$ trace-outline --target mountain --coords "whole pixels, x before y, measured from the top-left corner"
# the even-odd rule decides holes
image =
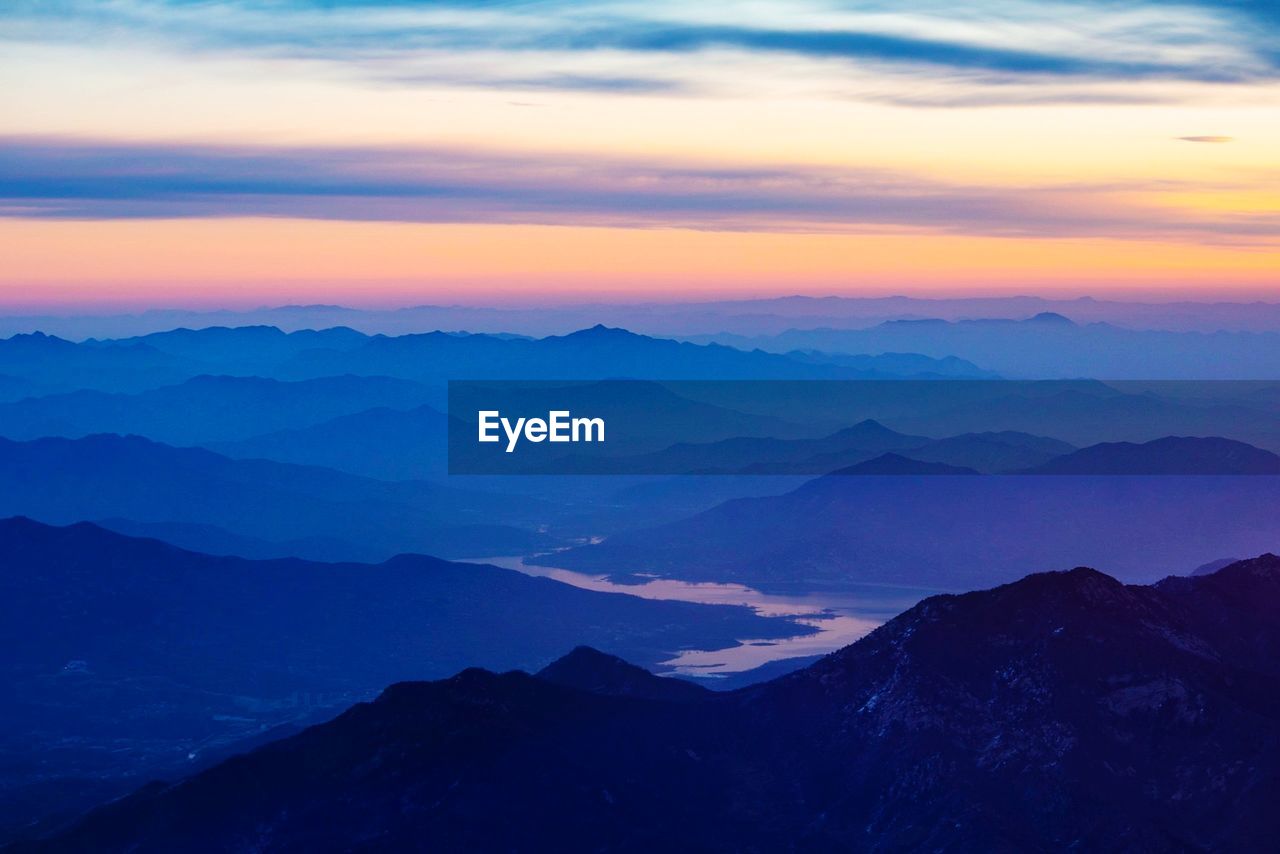
[[[994,372],[983,370],[971,362],[951,356],[935,358],[915,353],[879,353],[874,355],[838,353],[829,353],[813,350],[793,350],[783,354],[798,361],[837,365],[856,369],[869,378],[970,379],[995,379],[1000,378]]]
[[[659,677],[617,656],[605,654],[587,646],[580,646],[537,672],[537,676],[547,682],[596,694],[654,700],[689,702],[705,700],[712,695],[707,688],[673,677]]]
[[[348,350],[355,349],[367,342],[369,336],[346,327],[330,327],[286,332],[271,325],[247,325],[243,326],[206,326],[198,329],[175,328],[131,338],[85,342],[103,347],[142,345],[173,356],[218,369],[220,373],[249,374],[268,372],[281,362],[311,349]]]
[[[0,373],[23,380],[30,394],[47,393],[89,388],[118,392],[130,392],[182,381],[199,372],[199,365],[140,343],[99,347],[87,346],[37,332],[0,339]]]
[[[975,475],[979,473],[974,469],[954,466],[933,462],[923,462],[897,454],[889,453],[864,462],[836,470],[830,474],[837,476],[892,476]]]
[[[1101,321],[1134,329],[1215,332],[1226,330],[1280,330],[1280,303],[1207,301],[1126,302],[1088,297],[1061,299],[1027,296],[922,298],[903,296],[876,297],[792,296],[691,302],[603,303],[508,307],[453,305],[423,305],[389,309],[359,309],[336,305],[287,305],[244,310],[150,310],[134,314],[41,316],[12,315],[0,318],[0,335],[40,330],[70,338],[139,336],[180,327],[242,327],[269,325],[286,330],[326,329],[342,325],[369,334],[403,334],[435,329],[518,333],[529,336],[560,334],[599,322],[660,336],[692,335],[721,330],[746,336],[820,327],[866,328],[891,319],[1018,319],[1050,310],[1083,324]]]
[[[174,784],[156,784],[100,809],[67,832],[17,851],[58,852],[435,850],[440,851],[906,851],[1061,851],[1268,850],[1280,828],[1280,680],[1280,636],[1273,617],[1280,604],[1280,559],[1271,554],[1206,576],[1132,588],[1090,568],[1036,575],[993,590],[928,599],[851,646],[778,680],[695,702],[628,696],[607,685],[597,693],[526,675],[470,669],[442,682],[398,684],[335,719]]]
[[[59,529],[17,517],[0,521],[0,554],[4,554],[0,604],[0,689],[8,723],[0,737],[0,830],[67,806],[74,798],[46,791],[83,782],[128,789],[156,774],[183,772],[205,756],[234,748],[242,739],[364,699],[392,681],[442,677],[472,663],[501,669],[542,667],[567,647],[586,642],[654,667],[683,649],[733,646],[737,637],[779,637],[810,631],[788,620],[759,617],[746,608],[658,601],[594,592],[500,568],[406,554],[377,565],[243,560],[188,552],[155,540],[129,538],[83,522]],[[631,685],[630,695],[707,693],[696,686],[654,676],[597,653],[593,662],[571,658],[550,671],[549,678],[594,685]]]
[[[304,351],[282,362],[273,375],[292,379],[348,373],[396,377],[436,383],[451,379],[601,379],[624,378],[677,380],[682,379],[866,379],[883,377],[885,372],[755,350],[746,351],[717,344],[697,344],[636,334],[624,329],[598,325],[568,334],[536,339],[434,332],[393,337],[375,336],[354,349],[318,348]]]
[[[448,422],[445,414],[427,404],[404,410],[384,406],[353,413],[304,427],[280,430],[234,441],[203,443],[210,449],[233,458],[268,459],[305,465],[315,465],[384,480],[439,478],[448,472]]]
[[[1257,553],[1280,543],[1280,520],[1272,510],[1280,501],[1280,478],[1216,476],[1038,476],[934,477],[921,473],[867,477],[823,476],[783,494],[731,500],[682,520],[615,533],[602,541],[530,559],[534,562],[592,573],[648,573],[691,581],[735,582],[775,590],[806,586],[875,583],[955,590],[1012,580],[1028,569],[1060,569],[1082,559],[1128,581],[1149,581],[1153,567],[1187,570],[1225,554]]]
[[[1042,464],[1076,450],[1075,446],[1061,440],[1014,431],[994,431],[978,433],[968,433],[936,440],[918,448],[910,449],[909,456],[924,462],[937,462],[974,469],[989,474],[1006,473]]]
[[[864,421],[822,437],[735,436],[710,442],[683,441],[650,453],[630,456],[611,455],[596,461],[606,472],[652,474],[766,474],[823,473],[841,464],[869,459],[887,451],[912,449],[928,443],[927,437],[900,434],[873,420]],[[663,420],[665,435],[688,435],[692,431],[666,428],[672,419]],[[765,427],[764,419],[757,416],[757,422]]]
[[[1126,442],[1102,443],[1081,449],[1027,470],[1028,474],[1104,475],[1280,475],[1280,456],[1238,441],[1215,437],[1167,437],[1140,444]]]
[[[50,436],[80,437],[97,433],[134,434],[172,444],[189,445],[236,440],[280,430],[304,427],[375,407],[413,408],[437,396],[419,384],[390,378],[339,376],[290,383],[255,377],[201,376],[176,384],[129,395],[85,390],[0,404],[0,436],[21,440]]]
[[[1193,570],[1189,575],[1196,576],[1201,576],[1213,574],[1223,568],[1239,561],[1233,558],[1227,558],[1225,559],[1219,559],[1205,563]]]
[[[992,473],[1004,473],[1043,463],[1075,450],[1075,446],[1059,440],[1011,431],[968,434],[940,439],[897,432],[872,419],[868,419],[820,438],[788,438],[753,436],[738,436],[713,442],[680,442],[649,454],[604,456],[593,460],[598,469],[606,472],[680,475],[691,474],[748,474],[752,475],[823,474],[869,462],[887,453],[908,457],[920,463],[935,463],[941,466],[933,473],[946,473],[948,467]],[[918,465],[919,472],[902,470],[896,473],[931,473]],[[567,471],[568,463],[558,463],[556,471]]]
[[[301,466],[262,460],[234,460],[202,449],[176,448],[135,436],[97,435],[78,439],[50,438],[18,443],[0,438],[0,516],[25,515],[55,524],[88,519],[125,519],[139,524],[194,525],[223,529],[239,538],[276,543],[325,541],[333,546],[330,555],[307,553],[330,560],[382,560],[401,552],[430,553],[454,558],[519,553],[550,548],[556,541],[539,531],[553,509],[537,499],[464,490],[421,481],[384,482],[311,466]]]
[[[1262,331],[1174,331],[1128,328],[1108,322],[1077,323],[1051,311],[1020,320],[1009,318],[943,320],[932,317],[888,320],[865,328],[839,328],[821,319],[809,329],[792,322],[789,328],[772,335],[736,336],[729,334],[690,336],[691,340],[722,343],[780,353],[809,350],[836,353],[912,352],[935,358],[957,357],[1009,378],[1055,378],[1100,377],[1114,380],[1189,379],[1205,380],[1280,379],[1274,355],[1280,347],[1280,332],[1273,327]]]

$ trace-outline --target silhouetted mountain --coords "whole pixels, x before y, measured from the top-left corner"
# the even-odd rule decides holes
[[[94,347],[35,332],[0,339],[0,373],[20,378],[29,384],[31,394],[56,392],[85,388],[124,392],[135,391],[181,381],[201,371],[198,364],[157,350],[144,344],[113,345]]]
[[[1061,440],[1014,431],[1001,431],[963,434],[933,441],[921,447],[910,449],[909,454],[912,458],[974,469],[986,473],[1006,473],[1040,464],[1074,451],[1075,447]]]
[[[1239,561],[1234,558],[1225,558],[1208,562],[1194,569],[1190,574],[1193,576],[1201,576],[1214,574],[1219,570]]]
[[[1126,442],[1104,443],[1081,449],[1028,470],[1028,474],[1116,475],[1280,475],[1280,456],[1238,441],[1214,437],[1167,437],[1140,444]]]
[[[397,377],[438,383],[448,379],[597,379],[624,378],[651,379],[803,379],[878,378],[884,374],[834,363],[790,358],[782,354],[741,350],[716,344],[703,345],[639,335],[626,330],[599,325],[565,335],[534,339],[501,337],[493,335],[455,335],[439,332],[393,337],[375,336],[354,349],[319,348],[303,351],[282,363],[274,375],[289,379],[348,373]]]
[[[0,521],[4,595],[0,599],[0,640],[6,651],[0,670],[6,716],[0,746],[0,829],[70,806],[71,794],[39,789],[86,780],[131,788],[156,773],[170,774],[263,731],[368,697],[391,681],[444,676],[470,664],[537,669],[567,647],[586,642],[654,666],[682,649],[733,646],[736,637],[783,636],[809,630],[785,620],[758,617],[745,608],[658,601],[593,592],[495,567],[404,555],[377,565],[310,563],[298,560],[251,561],[191,553],[157,541],[125,537],[84,522],[60,529],[19,518]],[[656,677],[598,654],[571,658],[553,671],[565,680],[614,685],[621,693],[703,692],[697,686]]]
[[[915,353],[881,353],[873,355],[836,353],[829,353],[813,350],[794,350],[783,354],[793,359],[822,364],[830,364],[857,369],[867,378],[970,379],[997,379],[998,375],[993,372],[984,370],[971,362],[954,357],[934,358]]]
[[[350,556],[359,550],[344,541],[323,536],[277,542],[239,535],[218,526],[189,522],[143,522],[118,517],[88,520],[101,527],[127,536],[160,540],[187,550],[218,556],[233,556],[256,560],[262,560],[295,557],[313,561],[330,562],[355,559]]]
[[[808,584],[879,583],[957,589],[1007,581],[1028,569],[1064,568],[1082,558],[1128,581],[1149,581],[1151,571],[1186,570],[1224,554],[1257,553],[1280,541],[1280,518],[1272,510],[1280,501],[1280,478],[1215,476],[1029,476],[945,477],[889,475],[877,477],[819,477],[785,494],[731,500],[684,520],[612,534],[599,543],[532,558],[534,562],[595,573],[649,573],[695,581],[726,581],[779,590],[802,579]]]
[[[136,337],[89,343],[111,346],[141,344],[165,353],[235,374],[256,374],[269,372],[280,363],[304,351],[319,348],[334,350],[354,349],[366,343],[369,336],[346,327],[331,327],[316,329],[302,329],[287,333],[272,325],[251,325],[232,327],[177,328]]]
[[[375,407],[411,408],[438,397],[419,384],[390,378],[342,376],[289,383],[254,377],[200,376],[178,384],[134,394],[118,394],[87,390],[0,404],[0,436],[21,440],[50,436],[80,437],[100,433],[134,434],[173,444],[190,445],[241,439],[283,429],[303,427]]]
[[[730,334],[693,336],[693,340],[712,341],[781,353],[796,350],[815,350],[832,353],[912,352],[938,358],[954,355],[1010,378],[1047,378],[1104,377],[1110,379],[1280,379],[1274,354],[1280,347],[1280,333],[1273,329],[1255,332],[1192,332],[1131,329],[1104,322],[1077,324],[1051,312],[1024,319],[913,319],[891,320],[866,328],[835,328],[820,319],[811,329],[792,323],[788,330],[765,336],[735,336]]]
[[[1270,555],[1202,577],[1132,588],[1091,569],[1036,575],[991,591],[927,599],[852,646],[777,681],[691,703],[590,693],[515,672],[501,675],[473,669],[441,682],[398,684],[331,721],[172,785],[157,785],[103,808],[60,837],[18,850],[57,852],[438,850],[442,851],[810,851],[863,850],[1060,851],[1268,850],[1280,828],[1280,635],[1273,617],[1280,605],[1280,559]]]
[[[448,470],[448,416],[430,406],[423,405],[407,410],[382,407],[342,416],[306,427],[282,430],[231,442],[203,443],[210,449],[234,458],[260,458],[307,465],[318,465],[337,470],[385,480],[421,479],[446,475]]]
[[[696,701],[705,699],[711,694],[706,688],[674,677],[659,677],[616,656],[605,654],[586,646],[581,646],[537,672],[538,677],[554,684],[602,695],[673,701]]]
[[[831,475],[868,476],[918,475],[975,475],[979,473],[973,469],[932,462],[923,462],[897,454],[889,453],[864,462],[833,471]]]
[[[639,472],[677,474],[823,474],[869,462],[889,451],[918,462],[943,464],[932,472],[921,466],[895,473],[948,473],[947,468],[971,469],[985,473],[1006,473],[1044,462],[1075,450],[1074,446],[1059,440],[1015,432],[968,434],[938,440],[896,432],[873,420],[866,420],[822,438],[792,438],[737,437],[709,443],[681,442],[654,453],[632,457],[610,457],[599,464],[614,472]]]
[[[177,327],[244,326],[268,324],[288,330],[325,329],[343,324],[366,334],[400,334],[442,329],[533,335],[560,334],[599,322],[657,336],[686,336],[721,330],[742,335],[757,335],[827,326],[861,329],[891,319],[934,318],[957,320],[968,318],[1025,318],[1044,311],[1058,312],[1083,325],[1101,321],[1137,329],[1192,330],[1211,333],[1224,330],[1280,330],[1280,303],[1182,301],[1134,302],[1086,297],[1057,299],[1025,295],[993,297],[817,297],[793,296],[672,303],[668,301],[520,306],[423,305],[388,309],[360,309],[336,305],[290,305],[241,310],[150,310],[134,314],[0,317],[0,336],[39,329],[73,339],[143,335]]]
[[[536,499],[463,490],[420,481],[385,482],[320,468],[257,460],[232,460],[203,449],[175,448],[134,436],[97,435],[78,439],[51,438],[19,443],[0,439],[0,515],[25,515],[55,524],[88,519],[124,518],[136,522],[212,526],[241,537],[277,543],[323,539],[335,545],[329,560],[381,560],[401,552],[433,553],[453,558],[517,553],[548,548],[556,542],[538,531],[551,510]]]
[[[889,429],[872,420],[866,420],[821,438],[782,438],[774,436],[737,436],[710,442],[680,442],[651,453],[632,456],[609,455],[596,462],[607,472],[677,474],[721,474],[730,473],[753,474],[824,473],[837,466],[872,458],[886,451],[916,448],[931,441],[924,437],[905,435]],[[767,429],[767,422],[757,417],[756,422],[744,425]],[[664,435],[673,435],[677,431],[664,426]],[[649,407],[631,407],[632,411],[648,411]]]

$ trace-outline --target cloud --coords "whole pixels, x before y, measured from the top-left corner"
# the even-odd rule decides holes
[[[955,185],[918,176],[880,170],[777,166],[723,167],[691,162],[587,157],[577,154],[513,154],[442,148],[382,147],[292,147],[138,144],[105,141],[0,137],[0,216],[75,219],[265,217],[441,223],[488,223],[807,232],[906,229],[1008,236],[1100,236],[1162,239],[1194,233],[1224,240],[1254,241],[1280,238],[1280,221],[1275,217],[1237,215],[1191,221],[1159,208],[1125,201],[1137,187],[988,187]]]
[[[857,31],[764,29],[732,26],[672,27],[637,25],[628,27],[564,33],[542,37],[538,43],[549,48],[581,50],[608,48],[634,51],[689,52],[712,48],[734,48],[751,51],[790,54],[822,59],[862,60],[1041,76],[1080,76],[1098,78],[1162,78],[1217,82],[1237,82],[1254,76],[1244,68],[1135,59],[1124,60],[1043,50],[1039,51]]]
[[[335,63],[382,83],[684,95],[703,91],[715,53],[729,51],[774,62],[779,56],[805,60],[831,80],[896,69],[945,82],[957,75],[971,75],[973,87],[992,90],[988,103],[1008,103],[996,92],[1012,83],[1184,81],[1234,85],[1277,79],[1280,69],[1272,25],[1280,18],[1265,1],[1225,0],[1168,4],[1067,0],[1050,5],[1028,0],[990,0],[968,4],[827,3],[810,0],[787,2],[677,4],[660,0],[543,0],[472,2],[461,0],[277,0],[268,4],[234,0],[117,0],[111,3],[64,0],[60,3],[0,5],[0,20],[10,39],[85,44],[151,42],[168,48],[256,58]],[[956,106],[944,99],[920,99],[916,106]],[[754,80],[745,77],[737,83],[740,92],[751,92]],[[968,105],[981,105],[985,99],[973,95]]]
[[[1177,140],[1186,142],[1220,144],[1233,142],[1235,137],[1227,136],[1203,135],[1197,136],[1186,136],[1176,137]]]

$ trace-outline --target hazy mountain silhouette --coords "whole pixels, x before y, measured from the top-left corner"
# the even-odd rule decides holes
[[[424,404],[407,410],[380,407],[342,416],[310,426],[277,431],[230,442],[205,443],[206,447],[234,458],[261,458],[307,465],[317,465],[374,478],[392,480],[438,477],[448,472],[448,422],[446,414]]]
[[[1083,325],[1101,321],[1140,330],[1164,329],[1173,331],[1280,330],[1280,303],[1182,301],[1136,302],[1086,297],[1059,299],[1025,295],[990,297],[821,297],[791,296],[689,302],[601,303],[509,307],[454,305],[425,305],[386,309],[360,309],[336,305],[288,305],[242,310],[152,310],[129,314],[14,316],[0,318],[0,336],[39,329],[68,338],[136,336],[181,327],[273,325],[288,330],[326,329],[342,325],[370,334],[402,334],[434,329],[465,329],[477,332],[512,332],[528,335],[560,334],[600,322],[653,335],[691,335],[723,331],[745,335],[775,334],[788,330],[821,327],[864,328],[887,320],[933,318],[955,320],[970,318],[1019,319],[1050,310]]]
[[[962,467],[972,468],[985,473],[1003,473],[1031,467],[1072,452],[1076,447],[1061,440],[1014,431],[970,433],[939,439],[921,447],[910,449],[909,454],[912,458],[927,462],[939,462]]]
[[[1238,562],[1236,558],[1225,558],[1208,562],[1194,569],[1190,574],[1193,576],[1201,576],[1213,574],[1225,567]]]
[[[776,353],[810,349],[831,353],[913,352],[936,358],[954,356],[1010,378],[1067,378],[1091,376],[1112,379],[1280,379],[1274,354],[1280,347],[1280,333],[1273,328],[1263,331],[1169,331],[1126,328],[1104,322],[1078,324],[1050,311],[1025,319],[970,319],[946,320],[931,318],[891,320],[865,328],[835,328],[819,320],[816,328],[799,328],[798,323],[774,335],[750,336],[719,334],[690,337],[698,341],[715,341],[743,348],[759,348]]]
[[[782,636],[809,631],[788,621],[758,617],[745,608],[658,601],[588,591],[503,569],[406,554],[380,564],[324,564],[293,560],[250,561],[188,552],[158,541],[126,537],[86,523],[59,528],[17,518],[0,521],[5,596],[0,597],[0,640],[7,651],[0,669],[7,724],[0,738],[0,831],[73,805],[75,789],[48,791],[82,781],[133,788],[155,773],[170,774],[268,729],[348,705],[397,680],[442,677],[468,665],[537,669],[574,644],[589,643],[652,666],[682,649],[732,646],[736,637]],[[633,686],[635,695],[647,693],[640,675],[669,691],[702,692],[696,686],[657,678],[618,662],[605,673],[598,664],[571,659],[552,672],[552,678]]]
[[[320,468],[259,460],[233,460],[203,449],[175,448],[134,436],[99,435],[76,439],[50,438],[18,443],[0,439],[0,515],[26,515],[56,524],[88,519],[124,518],[136,522],[212,526],[242,537],[276,543],[322,539],[335,543],[334,559],[381,560],[401,552],[431,553],[451,557],[516,553],[547,548],[556,542],[535,529],[545,523],[550,508],[535,499],[459,489],[421,481],[385,482]]]
[[[1074,446],[1060,440],[1014,432],[967,434],[942,439],[899,433],[870,418],[820,438],[790,438],[739,436],[714,442],[681,442],[648,454],[629,456],[608,455],[591,461],[599,470],[617,473],[702,474],[823,474],[874,460],[889,451],[920,462],[943,465],[936,473],[945,473],[946,466],[990,473],[1004,473],[1043,463],[1074,450]],[[922,468],[918,471],[897,473],[930,473]],[[556,470],[569,470],[567,463]]]
[[[1112,475],[1151,474],[1174,475],[1280,475],[1280,456],[1245,443],[1216,437],[1168,437],[1140,444],[1124,442],[1104,443],[1081,449],[1027,470],[1031,474],[1093,474]]]
[[[1151,580],[1151,571],[1187,570],[1225,554],[1257,553],[1280,540],[1280,520],[1272,510],[1280,500],[1280,478],[1215,476],[1074,476],[943,477],[891,475],[876,477],[821,476],[785,494],[731,500],[681,521],[617,533],[600,542],[532,559],[537,562],[584,571],[608,573],[653,573],[690,580],[731,581],[780,589],[801,580],[808,584],[871,582],[957,589],[1007,581],[1030,569],[1058,569],[1083,559],[1129,581]]]
[[[329,327],[317,329],[302,329],[286,333],[277,327],[268,325],[235,326],[206,326],[198,329],[176,328],[132,338],[126,338],[97,342],[107,346],[141,344],[165,353],[229,373],[268,373],[282,362],[304,351],[316,349],[341,350],[358,348],[368,341],[369,336],[346,327]]]
[[[172,444],[189,445],[236,440],[291,428],[300,428],[376,407],[411,408],[440,397],[419,384],[385,377],[336,376],[298,382],[284,382],[256,377],[199,376],[178,384],[134,394],[122,394],[85,390],[0,404],[0,435],[20,440],[51,436],[80,437],[97,433],[135,434]]]
[[[136,391],[181,381],[199,372],[199,365],[140,343],[94,347],[35,332],[0,339],[0,373],[21,378],[31,385],[28,393],[47,393],[86,388],[125,392]]]
[[[935,462],[924,462],[897,454],[889,453],[864,462],[833,471],[832,475],[843,476],[946,475],[977,475],[977,471],[971,468],[952,466]]]
[[[829,379],[880,378],[888,374],[880,369],[868,369],[754,350],[746,351],[716,344],[696,344],[636,334],[626,330],[599,325],[564,335],[536,339],[434,332],[393,337],[374,336],[355,349],[318,348],[304,351],[281,363],[274,375],[291,379],[345,373],[402,377],[422,381],[440,382],[449,379],[604,379],[624,377],[646,379]]]
[[[1057,851],[1267,850],[1280,830],[1280,816],[1272,807],[1280,793],[1280,654],[1280,559],[1269,555],[1204,576],[1132,588],[1091,569],[1036,575],[994,590],[927,599],[859,642],[797,672],[763,685],[692,701],[630,696],[607,681],[598,694],[527,675],[471,669],[440,682],[397,684],[332,721],[234,759],[175,785],[156,785],[100,810],[53,840],[18,851],[263,851],[434,850],[438,851],[867,850]]]

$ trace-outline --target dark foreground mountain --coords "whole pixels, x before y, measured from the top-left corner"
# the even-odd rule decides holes
[[[133,788],[155,774],[184,773],[248,738],[369,697],[394,680],[444,677],[470,664],[537,669],[576,643],[587,642],[653,667],[685,648],[723,648],[740,637],[783,636],[807,631],[786,620],[758,617],[745,608],[656,601],[589,591],[491,566],[452,563],[410,554],[376,565],[311,563],[298,560],[251,561],[196,554],[153,540],[128,538],[85,523],[57,529],[24,519],[0,520],[0,692],[7,722],[0,735],[0,838],[46,815]],[[702,691],[694,685],[659,679],[670,690]],[[636,674],[624,672],[605,685],[636,681]],[[580,678],[565,664],[562,679]]]
[[[796,673],[740,692],[658,698],[616,681],[617,661],[578,650],[570,658],[574,682],[470,669],[442,682],[398,684],[337,718],[173,785],[157,784],[100,810],[67,832],[21,851],[470,851],[1121,851],[1270,850],[1280,827],[1280,650],[1280,558],[1269,555],[1205,576],[1131,588],[1089,568],[1033,576],[995,590],[927,599],[863,640]]]
[[[1154,572],[1188,571],[1222,555],[1259,553],[1280,541],[1280,476],[1071,476],[1049,475],[938,477],[912,472],[909,463],[877,464],[890,472],[878,477],[822,476],[782,495],[731,500],[684,520],[617,533],[600,542],[534,558],[536,562],[582,571],[655,574],[695,581],[727,581],[774,589],[803,584],[883,583],[960,590],[1013,580],[1029,569],[1062,569],[1084,561],[1128,581],[1152,581]]]

